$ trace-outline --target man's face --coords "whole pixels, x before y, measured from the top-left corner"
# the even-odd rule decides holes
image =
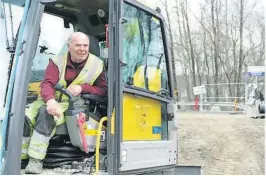
[[[69,44],[69,46],[68,48],[71,56],[71,60],[76,63],[80,63],[86,59],[88,55],[89,51],[89,41],[86,35],[84,34],[75,34],[77,35],[73,35],[72,39]]]

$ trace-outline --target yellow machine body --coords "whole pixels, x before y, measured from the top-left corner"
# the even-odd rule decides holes
[[[149,90],[152,91],[156,92],[160,90],[161,88],[161,70],[154,67],[147,66],[147,72],[148,82]],[[144,65],[140,66],[139,66],[134,75],[133,80],[133,85],[137,87],[144,88],[145,88],[145,77],[144,73],[145,67]]]
[[[40,95],[40,83],[42,82],[37,81],[39,82],[34,82],[30,83],[28,89],[29,95]]]
[[[161,105],[160,101],[144,97],[141,97],[126,93],[123,96],[123,141],[130,141],[157,140],[161,140],[161,133],[160,131],[162,122],[161,121]]]

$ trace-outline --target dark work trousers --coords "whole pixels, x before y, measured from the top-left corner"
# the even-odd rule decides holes
[[[34,129],[39,133],[45,136],[49,137],[51,134],[53,130],[56,126],[56,124],[52,115],[49,115],[46,109],[46,104],[39,109],[39,112],[37,116],[36,123],[31,121],[26,115],[24,123],[23,137],[30,137],[31,134],[33,129]]]

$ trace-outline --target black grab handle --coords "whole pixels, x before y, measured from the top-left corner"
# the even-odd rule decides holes
[[[72,101],[74,97],[73,97],[71,93],[61,85],[59,84],[58,83],[55,87],[56,90],[61,92],[65,94],[65,95],[69,97],[70,101]]]

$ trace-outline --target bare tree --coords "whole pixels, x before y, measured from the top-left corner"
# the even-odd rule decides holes
[[[164,0],[163,4],[166,14],[166,19],[168,27],[169,38],[170,42],[170,50],[172,58],[171,59],[173,68],[174,86],[174,90],[176,94],[177,92],[177,82],[176,75],[177,77],[176,72],[175,61],[174,46],[174,42],[172,28],[170,20],[170,17],[168,8],[168,4],[166,0]]]
[[[219,50],[219,42],[218,29],[219,31],[218,17],[217,10],[215,12],[215,8],[217,9],[217,2],[216,4],[216,8],[215,5],[215,0],[211,0],[211,19],[212,23],[213,41],[213,45],[214,51],[213,49],[214,69],[214,73],[215,71],[214,78],[214,83],[217,84],[218,84],[218,78],[219,68],[218,64]],[[215,91],[215,96],[218,97],[219,95],[218,86],[216,86]],[[216,0],[216,2],[218,1]]]
[[[174,8],[176,12],[176,18],[171,16],[173,13],[166,12],[169,30],[173,34],[168,38],[172,38],[171,45],[175,56],[175,60],[182,65],[182,74],[185,78],[183,88],[190,100],[193,94],[192,87],[201,84],[237,83],[244,82],[243,74],[246,70],[248,65],[263,65],[265,54],[264,48],[265,46],[265,32],[264,17],[261,12],[252,10],[260,0],[204,0],[199,2],[201,11],[200,15],[196,14],[194,16],[198,24],[192,24],[193,21],[190,10],[192,1],[182,0],[176,0]],[[240,85],[236,86],[229,84],[227,88],[228,92],[226,94],[233,96],[242,96],[243,91]],[[217,86],[211,92],[212,96],[218,97],[224,94],[224,89]],[[170,2],[165,0],[167,3],[167,10],[171,9]],[[195,28],[198,25],[199,27]]]
[[[189,20],[188,15],[187,0],[183,0],[181,3],[181,11],[184,18],[184,24],[185,22],[184,28],[186,32],[187,35],[186,36],[188,40],[188,44],[190,49],[190,58],[192,66],[191,70],[192,72],[193,86],[196,86],[197,85],[195,73],[196,67],[195,62],[194,51],[191,38],[191,34]]]
[[[190,80],[188,75],[190,75],[191,71],[191,69],[190,71],[191,65],[189,61],[190,55],[189,51],[189,47],[187,43],[185,25],[183,25],[183,28],[181,27],[184,22],[184,20],[182,20],[183,22],[182,24],[180,19],[181,17],[179,12],[181,11],[179,7],[181,6],[178,4],[178,0],[175,1],[176,4],[175,9],[176,9],[176,13],[178,29],[178,35],[175,37],[176,41],[175,40],[176,46],[176,50],[181,58],[182,66],[182,71],[185,78],[185,84],[186,82],[185,88],[188,100],[191,100],[192,98],[192,90],[191,85],[189,80]]]
[[[242,78],[242,69],[244,60],[243,49],[243,25],[244,19],[243,21],[244,9],[244,4],[243,0],[240,0],[240,24],[239,28],[240,40],[239,57],[239,61],[238,61],[239,63],[237,79],[237,82],[241,82]],[[240,95],[240,86],[241,85],[237,84],[237,97],[241,96]]]
[[[264,63],[263,63],[265,59],[265,18],[263,15],[259,17],[258,20],[259,20],[258,22],[260,34],[260,38],[261,40],[260,39],[259,50],[259,62],[256,64],[260,65],[264,65]]]

